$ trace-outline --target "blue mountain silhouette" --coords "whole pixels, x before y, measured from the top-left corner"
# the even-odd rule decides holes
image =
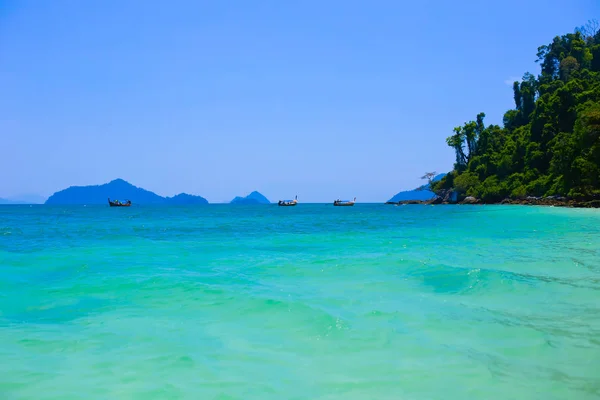
[[[177,205],[203,204],[208,204],[208,201],[204,198],[200,196],[192,195],[184,193],[181,193],[173,197],[169,197],[165,198],[168,204]]]
[[[122,179],[116,179],[108,183],[100,185],[86,186],[73,186],[55,193],[46,200],[45,204],[67,205],[74,204],[84,204],[88,205],[97,204],[107,204],[107,199],[124,201],[131,200],[133,204],[157,205],[162,204],[180,205],[187,204],[208,204],[207,200],[200,196],[196,196],[183,193],[173,197],[162,197],[150,191],[137,187]]]
[[[398,193],[391,198],[388,202],[395,202],[411,200],[420,200],[424,201],[432,199],[436,195],[431,191],[429,189],[429,182],[428,184],[423,185],[416,189],[408,191],[403,191]],[[432,181],[437,181],[443,178],[447,174],[443,173],[439,174],[432,179]]]
[[[0,204],[43,204],[47,198],[37,195],[31,194],[29,195],[22,195],[14,196],[6,198],[0,198]]]
[[[0,204],[4,205],[7,204],[22,204],[22,203],[2,198],[0,198]]]
[[[254,191],[245,197],[241,197],[237,196],[229,203],[234,204],[240,204],[244,205],[255,204],[270,204],[271,202],[263,195],[256,191]]]

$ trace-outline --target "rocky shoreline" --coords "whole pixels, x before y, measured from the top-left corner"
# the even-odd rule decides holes
[[[429,205],[446,204],[477,205],[490,204],[513,205],[553,206],[558,207],[581,208],[600,208],[600,199],[585,200],[581,201],[558,196],[540,197],[532,197],[532,196],[520,199],[505,199],[499,202],[483,202],[478,199],[471,197],[467,197],[461,201],[457,202],[452,202],[439,196],[428,201],[415,200],[411,200],[396,202],[387,202],[386,204],[400,205],[415,204]]]

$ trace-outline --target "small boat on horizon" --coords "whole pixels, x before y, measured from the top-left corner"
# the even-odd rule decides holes
[[[281,206],[296,206],[298,202],[297,199],[297,194],[294,199],[295,200],[279,200],[278,205]]]
[[[338,199],[333,202],[333,205],[336,206],[354,206],[356,200],[356,196],[352,201],[348,200],[342,200]]]
[[[108,199],[108,202],[110,207],[128,207],[132,204],[130,200],[128,200],[124,203],[123,203],[118,200],[111,201],[109,197]]]

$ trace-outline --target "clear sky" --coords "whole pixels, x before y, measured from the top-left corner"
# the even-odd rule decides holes
[[[513,106],[511,82],[528,70],[537,74],[536,48],[600,15],[600,0],[419,1],[157,1],[1,0],[0,5],[0,198],[27,193],[49,195],[68,186],[103,183],[119,177],[164,196],[184,192],[202,195],[212,202],[223,202],[257,189],[273,201],[298,195],[302,202],[358,197],[358,201],[385,201],[398,191],[422,184],[419,178],[425,171],[445,172],[452,168],[453,151],[444,144],[453,127],[485,111],[488,123],[501,123],[503,112]]]

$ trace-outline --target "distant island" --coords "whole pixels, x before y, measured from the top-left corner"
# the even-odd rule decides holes
[[[6,198],[0,198],[0,205],[13,204],[44,204],[46,198],[38,195],[22,195]]]
[[[484,124],[485,113],[479,113],[474,120],[454,128],[454,133],[445,140],[453,150],[456,158],[453,171],[431,186],[439,197],[438,201],[445,201],[452,194],[459,202],[467,199],[471,202],[521,204],[547,204],[600,207],[600,31],[597,23],[591,22],[572,33],[555,37],[551,43],[538,47],[537,59],[541,69],[539,76],[527,73],[513,85],[515,108],[504,113],[503,126]]]
[[[73,186],[55,193],[46,200],[45,204],[52,205],[72,205],[83,204],[87,205],[100,204],[107,204],[107,198],[122,200],[120,201],[131,200],[133,204],[150,205],[158,205],[162,204],[175,205],[189,205],[208,204],[208,202],[204,197],[182,193],[173,197],[162,197],[150,191],[137,187],[122,179],[116,179],[108,183],[100,185],[88,186]]]
[[[25,204],[19,201],[9,200],[11,199],[0,198],[0,205],[15,204]]]
[[[436,194],[430,190],[430,184],[428,183],[413,190],[400,192],[393,196],[387,203],[397,203],[403,201],[426,201],[435,198]],[[435,176],[432,180],[432,182],[436,182],[442,179],[446,174],[442,173]]]
[[[272,204],[264,195],[256,191],[254,191],[245,197],[236,197],[229,203],[232,204],[244,205],[261,204]]]

